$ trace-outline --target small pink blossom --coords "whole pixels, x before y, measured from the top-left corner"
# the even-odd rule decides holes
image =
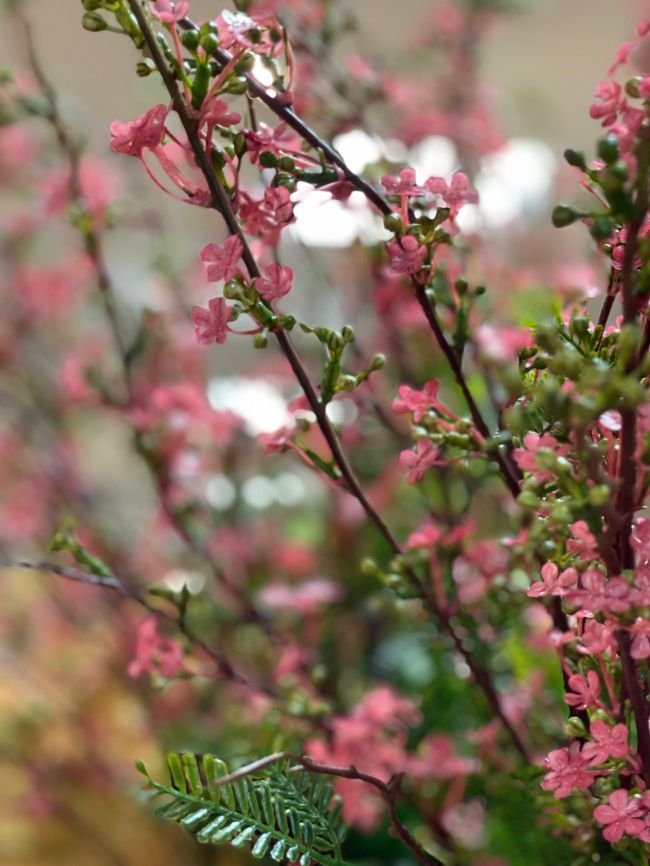
[[[430,440],[426,438],[422,438],[418,440],[415,450],[406,450],[401,452],[400,457],[400,461],[401,465],[407,468],[407,483],[414,484],[420,482],[430,467],[436,464],[438,456],[438,450]]]
[[[388,175],[384,175],[381,179],[382,185],[388,194],[392,195],[409,196],[418,196],[424,194],[425,190],[416,184],[416,180],[415,171],[411,168],[406,167],[401,170],[398,177]]]
[[[437,526],[431,523],[427,523],[414,532],[410,534],[406,542],[407,549],[424,548],[430,548],[437,544],[442,539],[442,530]]]
[[[441,177],[430,177],[425,181],[425,185],[430,192],[443,200],[446,206],[450,208],[452,217],[456,215],[463,205],[470,203],[477,203],[479,198],[476,190],[471,187],[468,177],[464,172],[459,171],[454,173],[449,184]]]
[[[395,239],[388,244],[388,253],[391,269],[398,274],[417,274],[422,268],[427,255],[427,247],[418,243],[417,238],[412,235],[407,235],[399,240]]]
[[[566,598],[569,604],[578,606],[583,611],[589,614],[600,613],[621,613],[627,611],[631,604],[631,587],[623,578],[617,577],[606,579],[602,572],[590,567],[581,577],[581,588],[567,591]]]
[[[564,694],[565,702],[570,706],[574,707],[579,710],[590,709],[595,709],[601,706],[599,699],[601,688],[598,676],[595,671],[589,670],[586,678],[577,673],[569,677],[568,684],[571,691]]]
[[[258,291],[264,300],[271,302],[287,294],[291,291],[293,282],[293,271],[291,267],[278,265],[274,263],[266,267],[264,271],[264,275],[256,280],[256,286]]]
[[[221,126],[225,127],[237,124],[241,121],[241,115],[237,112],[230,112],[228,103],[224,100],[217,98],[213,98],[204,101],[201,107],[199,120],[201,126],[207,123],[210,127]]]
[[[192,319],[197,341],[203,345],[225,342],[228,330],[227,326],[232,316],[232,308],[228,306],[224,298],[213,298],[209,301],[208,309],[198,306],[192,308]]]
[[[187,16],[190,8],[190,4],[184,0],[177,0],[177,3],[172,0],[152,0],[152,6],[151,11],[154,16],[158,18],[161,22],[171,24],[179,21]]]
[[[524,472],[529,472],[541,481],[550,480],[554,474],[549,470],[539,468],[537,460],[538,453],[541,448],[547,449],[553,452],[557,458],[567,454],[569,450],[569,445],[560,445],[554,436],[548,433],[541,435],[534,432],[528,432],[523,439],[523,447],[514,449],[514,457],[520,469]]]
[[[111,140],[111,151],[140,158],[145,149],[153,150],[161,144],[165,134],[165,123],[169,110],[168,105],[158,104],[147,111],[141,117],[129,122],[113,121],[110,126]]]
[[[638,836],[645,831],[645,822],[642,818],[646,812],[639,797],[630,796],[626,789],[620,788],[610,794],[607,805],[601,803],[594,811],[594,817],[599,823],[605,825],[603,836],[611,843],[619,842],[623,835]]]
[[[227,281],[231,280],[237,271],[238,264],[243,252],[243,245],[241,239],[236,235],[231,235],[221,244],[209,243],[201,250],[200,257],[204,267],[204,272],[208,282]]]
[[[600,82],[595,91],[596,101],[590,106],[589,113],[592,119],[600,119],[603,127],[611,126],[616,120],[619,112],[623,107],[626,101],[622,99],[622,90],[621,85],[613,81],[607,82]]]
[[[565,595],[568,589],[576,586],[578,578],[578,574],[575,568],[569,568],[560,572],[557,565],[549,562],[542,565],[541,574],[542,580],[532,584],[527,593],[528,597],[540,597],[550,595],[557,596],[561,596]]]
[[[145,673],[156,674],[169,678],[173,677],[183,671],[184,666],[182,649],[178,642],[169,638],[161,637],[157,630],[157,622],[155,617],[149,617],[139,624],[135,653],[135,657],[128,667],[128,675],[135,678]]]
[[[632,638],[630,653],[633,658],[639,660],[650,658],[650,621],[646,619],[639,618],[628,628]]]
[[[418,423],[424,418],[430,409],[444,410],[437,398],[439,382],[433,379],[425,383],[421,390],[414,389],[407,385],[401,385],[398,389],[398,397],[393,401],[392,408],[395,413],[413,413],[413,421]]]
[[[259,594],[259,600],[267,607],[274,610],[294,611],[304,616],[311,615],[326,605],[330,605],[340,600],[342,588],[327,578],[313,578],[295,586],[278,581],[267,585]]]
[[[571,553],[578,556],[585,561],[589,561],[598,557],[597,542],[595,537],[590,531],[585,521],[576,521],[571,527],[572,536],[567,542],[567,550]]]
[[[583,745],[582,754],[592,765],[602,763],[610,758],[618,759],[627,757],[629,753],[629,733],[626,724],[617,724],[613,727],[598,719],[591,722],[590,730],[593,740]]]
[[[595,779],[595,772],[589,769],[588,761],[580,752],[580,746],[579,742],[573,742],[570,747],[551,751],[545,760],[544,764],[547,772],[541,784],[544,790],[553,791],[555,799],[567,798],[575,788],[588,788]]]

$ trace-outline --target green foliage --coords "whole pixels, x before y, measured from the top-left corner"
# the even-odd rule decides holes
[[[155,797],[163,797],[165,802],[154,810],[157,816],[181,825],[201,843],[216,844],[227,842],[235,847],[249,847],[253,856],[259,859],[268,856],[277,863],[299,861],[300,866],[308,866],[312,862],[325,866],[343,866],[340,847],[346,829],[342,822],[340,805],[331,785],[322,775],[313,774],[286,761],[264,767],[251,765],[251,773],[227,782],[228,768],[224,762],[209,754],[202,756],[200,767],[195,755],[171,753],[167,759],[173,787],[154,782],[141,762],[137,768],[147,777]]]

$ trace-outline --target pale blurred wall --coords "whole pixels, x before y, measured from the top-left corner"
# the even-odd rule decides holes
[[[647,0],[529,0],[529,10],[500,22],[484,51],[485,80],[509,96],[498,99],[507,132],[541,136],[557,147],[588,144],[594,138],[594,126],[585,114],[596,82],[603,76],[617,45],[632,36],[635,21],[650,10]],[[80,28],[81,0],[29,0],[41,52],[55,84],[68,95],[68,106],[90,132],[91,141],[107,150],[108,126],[113,118],[129,118],[155,98],[155,83],[138,80],[133,74],[134,52],[127,40],[108,34],[87,34]],[[346,4],[357,16],[362,30],[354,49],[374,55],[391,54],[403,47],[421,15],[432,5],[430,0],[347,0]],[[195,19],[215,14],[227,3],[195,0],[191,6]],[[13,55],[12,37],[4,25],[0,40],[2,66]]]

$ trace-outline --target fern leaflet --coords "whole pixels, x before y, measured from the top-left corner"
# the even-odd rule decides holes
[[[213,844],[228,843],[236,847],[249,846],[253,856],[260,859],[268,855],[278,863],[298,861],[303,866],[314,862],[322,866],[344,866],[340,846],[346,831],[341,819],[341,806],[330,783],[321,775],[314,775],[299,767],[292,767],[288,761],[267,766],[228,782],[229,771],[226,763],[210,754],[202,756],[200,767],[194,754],[170,753],[168,761],[172,787],[153,781],[141,762],[137,767],[147,778],[155,797],[164,799],[153,814],[181,825],[200,842]]]

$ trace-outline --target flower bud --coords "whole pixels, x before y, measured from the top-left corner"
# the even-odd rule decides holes
[[[585,155],[583,152],[569,148],[564,151],[564,157],[567,163],[572,166],[580,169],[584,171],[587,169],[587,165]]]
[[[148,58],[137,63],[136,68],[136,72],[138,76],[143,78],[147,77],[151,74],[156,71],[156,67],[154,62]]]
[[[217,50],[218,46],[218,41],[216,36],[212,33],[206,33],[201,36],[199,42],[200,45],[206,53],[207,55],[211,55]]]
[[[384,226],[387,230],[392,232],[397,235],[401,235],[403,232],[403,225],[399,215],[395,213],[385,215],[384,220]]]
[[[253,341],[253,345],[255,349],[263,349],[267,347],[268,343],[268,337],[266,331],[255,335]]]
[[[260,165],[264,168],[275,168],[278,164],[278,160],[276,156],[272,153],[268,151],[263,151],[259,157],[259,161]]]
[[[108,24],[102,16],[95,12],[86,12],[82,18],[82,27],[89,32],[100,32],[105,30],[108,28]]]
[[[287,156],[282,156],[277,163],[278,168],[286,172],[293,172],[296,167],[296,163],[292,158]]]
[[[609,164],[615,163],[619,157],[619,147],[618,142],[614,136],[607,136],[607,137],[598,141],[597,146],[597,151],[598,157],[606,163]]]
[[[188,30],[186,31],[182,31],[180,36],[181,42],[185,48],[192,52],[195,52],[199,45],[200,41],[199,33],[195,30]]]
[[[581,218],[582,214],[571,207],[566,205],[557,205],[552,212],[552,223],[557,228],[562,228],[571,225],[579,219]]]
[[[380,369],[384,367],[386,363],[386,359],[385,355],[381,354],[375,354],[371,360],[369,368],[370,371],[375,371]]]
[[[601,216],[596,217],[589,228],[590,235],[597,241],[601,241],[609,239],[612,235],[614,231],[615,225],[614,221],[608,216]]]
[[[587,731],[582,719],[576,716],[570,716],[565,725],[565,729],[568,736],[572,737],[583,738],[587,737]]]

